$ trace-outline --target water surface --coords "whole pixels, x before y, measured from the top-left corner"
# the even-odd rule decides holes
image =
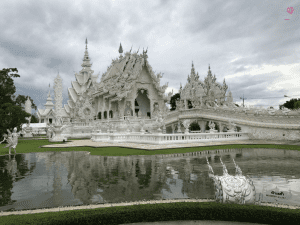
[[[231,150],[217,150],[192,153],[146,156],[92,156],[85,152],[49,152],[20,154],[0,157],[0,211],[15,210],[25,210],[37,208],[59,207],[96,204],[128,202],[145,200],[199,198],[197,199],[214,198],[214,182],[208,175],[207,156],[216,176],[223,175],[222,166],[220,162],[220,156],[230,175],[235,175],[235,167],[232,159],[234,159],[237,165],[242,169],[243,175],[247,175],[252,179],[256,189],[257,197],[259,193],[264,193],[264,200],[268,202],[284,201],[290,205],[300,205],[300,151],[292,150],[270,149],[236,149]],[[280,199],[275,196],[267,197],[273,191],[288,198]]]

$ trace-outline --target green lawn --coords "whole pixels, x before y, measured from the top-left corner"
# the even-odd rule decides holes
[[[300,209],[284,209],[264,206],[250,205],[243,205],[214,203],[207,203],[166,203],[162,204],[146,205],[92,209],[77,210],[62,212],[19,215],[13,215],[0,217],[0,224],[113,224],[143,222],[185,220],[220,220],[263,223],[296,224],[300,221]],[[63,144],[60,142],[56,143],[52,143],[47,140],[30,140],[20,139],[16,148],[17,154],[34,152],[61,151],[88,151],[91,155],[114,156],[143,155],[182,153],[221,149],[263,148],[294,150],[300,150],[300,146],[290,145],[225,145],[202,147],[198,147],[158,150],[145,150],[120,147],[77,147],[55,148],[40,148],[40,146],[52,144]],[[0,155],[4,155],[8,154],[8,148],[3,148],[6,144],[2,143],[0,146]]]
[[[176,153],[183,153],[204,151],[208,150],[225,149],[232,149],[255,148],[264,148],[279,149],[296,150],[300,150],[300,146],[292,145],[244,145],[231,145],[205,146],[198,147],[180,148],[173,149],[155,150],[151,150],[137,149],[121,147],[79,147],[45,148],[40,148],[40,146],[55,144],[64,144],[61,142],[50,142],[47,140],[19,140],[16,150],[17,154],[24,153],[36,152],[61,151],[86,151],[90,152],[90,155],[115,156],[141,155],[169,154]],[[8,148],[2,148],[7,145],[3,143],[0,146],[0,155],[4,155],[8,154]],[[14,153],[13,148],[10,152]]]

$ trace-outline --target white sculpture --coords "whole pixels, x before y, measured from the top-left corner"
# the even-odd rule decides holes
[[[207,156],[206,158],[209,169],[209,175],[214,181],[216,190],[215,197],[216,201],[222,203],[226,203],[249,204],[256,204],[255,198],[256,194],[255,187],[252,180],[248,177],[242,176],[242,172],[240,168],[234,162],[236,169],[236,175],[234,176],[229,175],[227,170],[220,157],[220,159],[223,169],[223,176],[215,176],[213,170],[208,161]],[[261,198],[259,201],[260,202]]]
[[[210,132],[215,132],[216,130],[215,131],[215,126],[214,122],[210,121],[209,122]]]
[[[231,118],[229,121],[228,127],[229,125],[229,128],[227,132],[235,132],[236,124],[231,121]]]
[[[189,132],[189,127],[191,123],[192,122],[188,119],[186,120],[184,120],[183,123],[182,123],[185,128],[185,134],[188,134]]]
[[[292,110],[287,109],[289,108],[282,107],[282,112],[285,116],[286,115]]]
[[[268,113],[271,115],[275,115],[275,111],[277,111],[271,106],[270,105],[267,109]]]
[[[11,153],[11,148],[13,148],[16,155],[16,147],[18,143],[18,135],[19,137],[20,133],[21,132],[17,133],[17,129],[16,126],[13,130],[13,133],[9,132],[11,131],[7,129],[8,134],[4,134],[3,137],[4,135],[4,140],[1,142],[0,143],[4,142],[6,139],[8,143],[5,147],[2,148],[6,148],[9,147],[9,156]]]

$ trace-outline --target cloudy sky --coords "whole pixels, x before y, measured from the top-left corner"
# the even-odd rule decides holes
[[[92,68],[96,74],[100,73],[99,80],[113,59],[119,56],[118,49],[121,41],[124,51],[143,49],[148,47],[148,60],[154,71],[164,73],[161,84],[170,83],[166,93],[173,89],[176,94],[181,84],[186,84],[192,61],[202,81],[206,75],[210,63],[212,73],[216,75],[217,81],[222,83],[224,78],[232,93],[234,101],[239,104],[243,102],[240,98],[244,96],[246,105],[271,106],[277,107],[290,99],[282,96],[287,95],[294,98],[300,98],[300,67],[299,62],[300,38],[299,1],[284,0],[154,0],[114,1],[110,0],[60,1],[53,0],[43,1],[10,0],[1,2],[0,13],[2,18],[0,22],[0,68],[17,68],[21,77],[15,78],[16,94],[30,95],[39,108],[44,108],[50,84],[53,99],[53,83],[58,71],[63,80],[63,104],[67,104],[68,97],[67,89],[75,79],[74,72],[80,72],[85,48],[85,40],[87,36],[89,55],[93,64]],[[287,12],[287,7],[293,7],[293,14]]]

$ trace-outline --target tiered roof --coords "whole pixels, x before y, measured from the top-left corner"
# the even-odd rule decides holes
[[[128,53],[127,51],[124,56],[120,55],[120,57],[116,59],[112,60],[112,64],[108,67],[107,72],[102,75],[101,81],[98,86],[98,90],[93,94],[98,95],[107,95],[104,97],[109,97],[113,98],[112,101],[122,100],[125,97],[131,92],[133,87],[135,86],[138,79],[141,74],[141,71],[145,66],[148,71],[150,75],[154,85],[159,95],[164,96],[167,85],[160,87],[160,81],[161,75],[159,74],[155,75],[147,59],[147,50],[142,53],[143,54],[138,54],[138,51],[134,53],[131,53],[131,49]]]
[[[97,81],[99,74],[95,75],[93,75],[94,71],[92,70],[91,69],[92,64],[90,61],[90,59],[87,48],[87,38],[86,41],[86,46],[82,65],[81,63],[82,69],[79,73],[75,73],[76,81],[71,81],[72,87],[68,89],[68,93],[69,97],[68,104],[64,106],[66,113],[70,113],[70,109],[75,107],[75,104],[80,96],[84,94],[91,86],[93,86],[97,85]]]
[[[207,96],[209,91],[215,87],[219,88],[225,95],[226,92],[228,87],[227,86],[224,78],[223,85],[220,85],[220,84],[216,82],[216,77],[215,75],[213,76],[210,69],[210,65],[208,69],[208,74],[204,81],[199,80],[199,76],[198,71],[196,74],[195,70],[193,62],[192,61],[192,65],[191,72],[187,79],[188,81],[182,90],[182,86],[180,84],[180,88],[179,92],[181,95],[181,99],[190,99],[193,93],[191,92],[194,92],[195,96]]]

